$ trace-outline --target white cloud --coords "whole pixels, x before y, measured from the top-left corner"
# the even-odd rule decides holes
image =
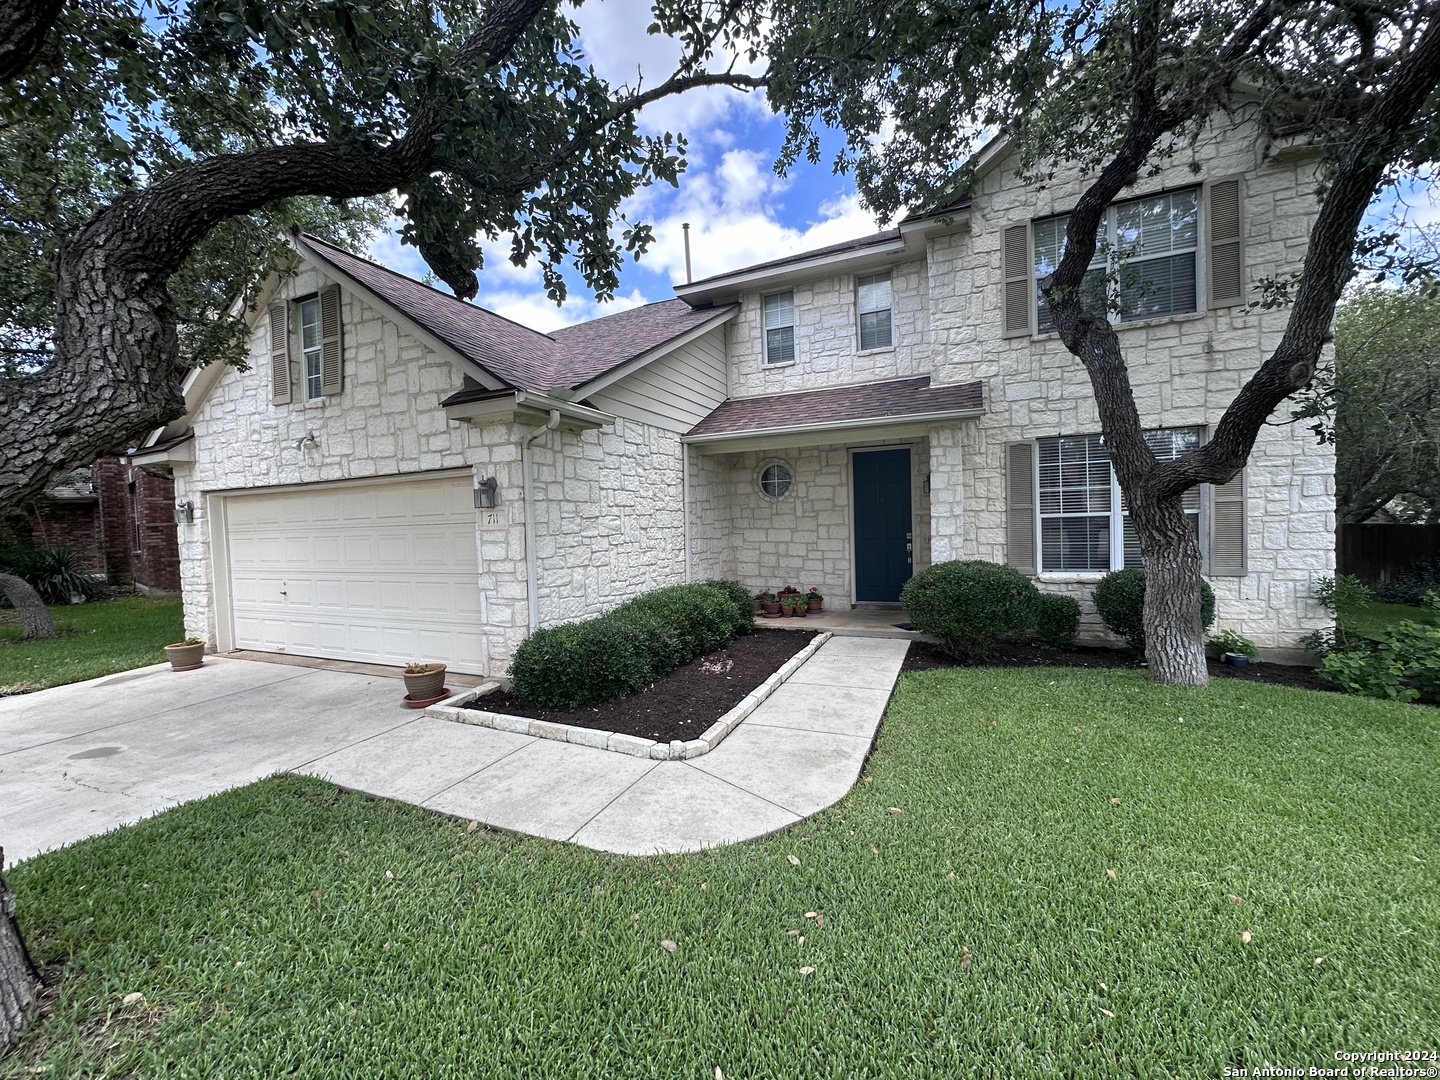
[[[644,260],[649,269],[678,284],[686,280],[682,223],[690,222],[693,276],[697,279],[875,233],[880,228],[873,214],[862,207],[857,194],[844,195],[816,206],[801,225],[785,225],[779,219],[783,197],[792,193],[790,181],[775,176],[764,154],[749,150],[728,150],[715,170],[688,173],[671,204],[655,222],[656,243]]]
[[[681,54],[679,43],[672,38],[644,33],[653,18],[649,0],[595,0],[570,13],[581,29],[581,44],[598,74],[614,85],[655,87],[672,74]],[[712,148],[733,146],[733,137],[724,124],[744,116],[767,117],[771,114],[763,92],[746,93],[723,87],[705,87],[661,100],[646,107],[640,115],[642,130],[653,132],[682,132],[689,137],[695,160],[704,161]],[[763,60],[751,65],[738,61],[734,70],[752,75],[763,69]],[[730,58],[718,56],[709,65],[711,71],[725,70]]]

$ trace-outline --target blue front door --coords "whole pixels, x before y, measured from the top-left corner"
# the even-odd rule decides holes
[[[902,449],[853,452],[856,602],[897,602],[902,587],[912,574],[912,535],[910,450]]]

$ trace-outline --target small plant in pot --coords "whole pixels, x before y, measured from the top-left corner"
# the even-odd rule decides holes
[[[1249,663],[1258,659],[1258,649],[1253,641],[1230,629],[1222,629],[1207,639],[1207,645],[1217,651],[1222,662],[1238,669],[1247,668]]]
[[[805,596],[798,592],[788,597],[790,613],[793,617],[806,617],[808,608],[808,602]]]
[[[807,605],[809,613],[820,613],[823,609],[823,595],[819,592],[818,587],[812,585],[806,595]]]
[[[417,708],[432,704],[445,696],[444,685],[446,665],[442,663],[414,662],[403,668],[403,676],[407,692],[405,702],[410,707]]]
[[[186,671],[196,669],[202,666],[206,642],[196,637],[188,637],[180,642],[163,647],[173,671]]]
[[[757,602],[760,613],[769,618],[780,617],[780,603],[778,597],[772,592],[767,590],[757,595]]]

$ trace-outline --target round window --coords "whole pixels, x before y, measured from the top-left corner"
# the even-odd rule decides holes
[[[759,484],[762,494],[769,498],[778,499],[786,495],[791,486],[793,477],[790,470],[786,465],[779,463],[773,463],[765,466],[761,471],[759,477]]]

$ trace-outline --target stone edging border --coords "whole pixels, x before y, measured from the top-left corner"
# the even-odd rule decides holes
[[[696,740],[662,742],[624,734],[460,707],[500,688],[500,682],[490,682],[463,692],[424,710],[425,716],[596,748],[654,760],[685,760],[702,756],[712,750],[834,635],[825,630],[741,701],[716,721]]]

